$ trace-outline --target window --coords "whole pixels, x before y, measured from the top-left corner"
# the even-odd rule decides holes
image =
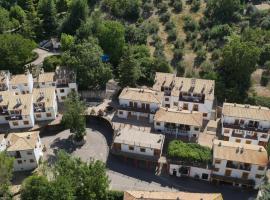
[[[134,147],[133,146],[129,146],[129,150],[133,151],[134,149]]]
[[[194,127],[195,132],[196,131],[199,131],[199,127]]]
[[[174,102],[174,106],[178,106],[178,102]]]
[[[25,125],[29,125],[29,121],[23,121],[24,126]]]
[[[17,160],[18,165],[19,164],[22,164],[22,160]]]
[[[202,173],[202,179],[207,180],[208,180],[208,177],[209,175],[205,173]]]
[[[165,101],[169,101],[169,98],[165,98]]]
[[[266,168],[265,167],[261,166],[258,166],[258,170],[262,171]]]
[[[30,163],[34,163],[34,159],[30,159]]]
[[[242,175],[242,179],[247,180],[249,175],[249,173],[245,172],[243,172]]]
[[[145,152],[147,150],[144,148],[140,148],[141,153],[142,152]]]
[[[48,117],[51,117],[53,115],[50,113],[46,113],[47,118]]]
[[[17,121],[13,121],[15,122],[12,122],[13,126],[18,126],[18,122]]]
[[[24,86],[28,86],[27,82],[26,84],[25,82]]]
[[[12,89],[16,89],[17,87],[16,86],[12,86]]]
[[[235,142],[240,143],[241,141],[241,139],[236,139]]]
[[[183,109],[186,110],[188,110],[188,103],[184,103],[183,105]]]
[[[165,104],[166,109],[167,108],[170,108],[170,104]]]
[[[45,82],[42,82],[42,85],[45,85]]]
[[[64,89],[60,89],[60,93],[64,93],[66,91]]]
[[[256,174],[255,178],[260,179],[264,176],[262,175]]]
[[[193,111],[198,111],[198,104],[194,104],[193,107]]]
[[[221,162],[221,160],[216,159],[215,162],[215,164],[220,164]]]
[[[27,154],[28,155],[32,155],[32,152],[28,151]]]
[[[218,172],[219,170],[219,168],[214,168],[213,171]]]
[[[229,133],[231,131],[228,129],[224,129],[224,133]]]
[[[66,96],[62,96],[61,99],[64,100],[66,99]]]
[[[251,144],[251,141],[250,140],[246,140],[246,144]]]
[[[118,112],[121,116],[123,113],[123,111],[118,111]]]
[[[41,118],[41,114],[36,114],[36,118]]]
[[[207,113],[203,113],[203,117],[207,117],[209,115]]]
[[[156,125],[159,126],[160,126],[160,122],[156,122]]]
[[[225,172],[225,176],[231,176],[231,170],[226,170]]]

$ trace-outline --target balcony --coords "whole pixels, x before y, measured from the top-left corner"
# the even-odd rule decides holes
[[[36,113],[45,112],[45,110],[46,112],[45,107],[34,107],[34,112]]]
[[[235,132],[237,131],[233,130],[232,135],[232,137],[245,138],[247,139],[258,140],[258,137],[256,133],[251,133],[254,135],[251,135],[243,133]]]
[[[214,174],[211,175],[212,179],[214,179],[220,181],[230,182],[239,184],[243,184],[248,185],[254,187],[255,185],[255,184],[254,180],[250,179],[245,179],[233,177],[227,176],[225,176]]]
[[[227,168],[238,169],[239,170],[250,171],[251,170],[251,166],[248,164],[243,164],[235,163],[228,161],[226,165]]]
[[[267,133],[269,129],[265,128],[253,127],[247,125],[233,124],[223,123],[223,127],[225,128],[236,129],[247,131],[253,131],[258,132]]]
[[[204,96],[200,97],[189,96],[185,96],[181,94],[180,93],[179,100],[180,101],[189,102],[200,103],[204,103],[204,99],[205,100]]]
[[[5,115],[3,116],[9,115],[8,111],[6,110],[0,110],[0,115]]]
[[[69,87],[68,83],[63,83],[59,84],[56,84],[56,88],[65,88]]]
[[[14,115],[6,117],[6,120],[12,121],[17,120],[22,120],[22,116],[20,115]]]
[[[120,105],[119,104],[118,109],[123,110],[138,112],[145,113],[151,113],[153,114],[157,111],[156,110],[152,110],[149,108],[145,108],[133,107],[125,105]]]
[[[171,96],[171,91],[166,90],[165,92],[164,90],[164,96]]]

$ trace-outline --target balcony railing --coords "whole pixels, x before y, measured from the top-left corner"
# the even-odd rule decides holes
[[[7,120],[11,121],[18,120],[22,120],[22,116],[20,115],[14,115],[6,117]]]
[[[239,133],[234,130],[233,129],[232,136],[232,137],[245,138],[247,139],[258,140],[258,138],[257,134],[253,133],[253,135],[251,135],[243,133]]]
[[[241,170],[250,171],[251,170],[251,166],[250,165],[238,164],[227,162],[226,167],[229,168]]]
[[[63,83],[65,84],[56,84],[56,87],[59,88],[64,88],[69,87],[68,83]]]
[[[186,96],[180,95],[179,97],[179,101],[191,102],[200,103],[204,103],[204,97],[200,97]]]
[[[223,123],[223,127],[226,128],[236,129],[248,131],[253,131],[267,133],[269,129],[265,128],[256,127],[252,127],[247,125],[233,124]]]
[[[123,105],[119,105],[118,108],[119,109],[130,111],[138,112],[147,113],[155,113],[156,111],[157,110],[152,110],[149,108],[144,108],[134,107]]]
[[[9,115],[8,111],[6,110],[0,110],[0,115],[5,115],[3,116],[8,115]]]
[[[34,112],[38,113],[41,112],[45,112],[46,111],[44,107],[34,107]]]

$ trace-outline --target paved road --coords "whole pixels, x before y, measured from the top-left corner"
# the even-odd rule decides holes
[[[39,48],[35,48],[37,49],[32,50],[38,54],[38,58],[32,62],[26,65],[32,64],[33,65],[41,65],[46,57],[48,57],[54,55],[60,55],[60,53],[56,52],[50,52]]]

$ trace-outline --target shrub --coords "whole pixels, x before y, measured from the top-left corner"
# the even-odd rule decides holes
[[[176,27],[174,23],[175,22],[169,21],[165,23],[165,30],[171,30],[175,28]]]
[[[168,41],[172,41],[176,40],[177,36],[177,34],[176,29],[171,29],[173,30],[168,31],[168,39],[167,37]]]
[[[160,21],[164,23],[168,22],[170,19],[170,14],[171,13],[167,12],[160,15]]]
[[[219,49],[215,49],[212,53],[211,60],[213,61],[218,60],[221,54],[221,51]]]
[[[51,56],[47,57],[44,59],[43,66],[44,71],[49,72],[54,72],[57,66],[60,65],[61,65],[62,61],[61,62],[61,57],[59,56]]]
[[[175,49],[173,50],[174,54],[174,59],[178,61],[181,60],[184,54],[184,53],[183,49]]]
[[[187,31],[194,31],[198,29],[198,24],[193,18],[189,16],[185,16],[184,19],[184,30]]]
[[[183,62],[181,61],[179,62],[177,62],[176,65],[177,76],[183,76],[185,72],[185,66]]]
[[[264,71],[262,74],[260,82],[261,86],[267,86],[268,83],[270,78],[269,71]]]
[[[175,42],[174,45],[174,46],[176,49],[179,48],[184,48],[185,42],[184,44],[184,40],[183,42],[182,40],[178,38]]]
[[[120,191],[109,191],[108,194],[107,200],[122,200],[124,196],[124,192]]]
[[[210,30],[209,37],[213,39],[219,38],[217,39],[222,39],[226,36],[229,36],[230,35],[232,31],[231,27],[227,24],[223,24],[225,25],[219,25],[215,26]]]
[[[147,32],[151,34],[157,33],[159,29],[159,24],[155,21],[148,22],[148,21],[145,23],[143,23],[142,28]]]
[[[196,62],[199,64],[203,62],[206,58],[206,51],[203,49],[201,49],[198,51],[197,52]]]
[[[200,0],[193,0],[191,5],[191,9],[193,12],[197,12],[200,8],[201,4]]]
[[[209,51],[213,51],[214,50],[216,46],[216,42],[212,40],[211,40],[207,42],[207,50]]]
[[[175,11],[177,12],[181,12],[183,9],[183,5],[182,0],[175,0],[173,4],[172,5]]]
[[[198,144],[194,143],[185,143],[179,140],[174,140],[169,143],[168,150],[168,157],[172,159],[175,159],[180,160],[184,162],[190,163],[200,163],[205,164],[210,163],[212,158],[211,149],[207,147],[204,147]]]
[[[162,2],[158,4],[157,7],[158,8],[160,13],[162,13],[167,12],[168,8],[168,4],[164,2]]]

